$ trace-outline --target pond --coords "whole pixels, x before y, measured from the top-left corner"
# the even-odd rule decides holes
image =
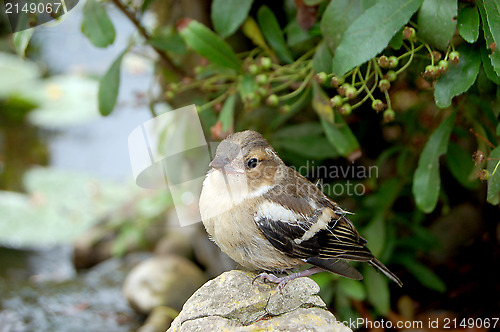
[[[98,79],[127,45],[134,31],[130,22],[113,8],[108,11],[117,31],[116,39],[113,45],[104,49],[94,48],[81,32],[82,10],[85,1],[81,2],[57,23],[52,22],[36,28],[30,49],[36,62],[24,64],[17,62],[21,72],[33,71],[33,81],[29,75],[21,94],[38,101],[44,92],[54,99],[60,99],[53,108],[41,107],[27,115],[24,121],[0,114],[0,182],[1,193],[0,206],[0,331],[98,331],[134,331],[140,324],[140,317],[129,307],[122,294],[122,284],[127,272],[148,254],[135,254],[121,258],[112,258],[85,271],[76,271],[73,262],[72,239],[106,216],[110,210],[128,199],[135,193],[128,151],[128,135],[137,126],[151,118],[145,98],[153,74],[152,65],[133,53],[124,60],[118,104],[114,113],[106,118],[99,115],[97,109]],[[10,75],[5,61],[4,73],[0,73],[0,90],[22,76]],[[11,65],[10,72],[15,71],[17,67]]]

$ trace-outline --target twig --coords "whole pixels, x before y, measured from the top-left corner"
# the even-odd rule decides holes
[[[490,146],[490,147],[494,149],[495,148],[494,144],[493,144],[487,139],[475,131],[473,131],[475,130],[471,128],[470,127],[469,132],[475,135],[476,137],[476,138],[480,139]]]
[[[123,4],[122,4],[120,0],[111,0],[116,7],[135,25],[140,34],[144,37],[146,41],[150,41],[151,37],[144,27],[142,25],[138,19],[135,13],[131,11]],[[160,57],[162,61],[168,69],[173,71],[176,74],[180,76],[184,76],[186,75],[185,71],[174,65],[174,64],[168,55],[156,47],[150,44],[150,45],[156,52]]]

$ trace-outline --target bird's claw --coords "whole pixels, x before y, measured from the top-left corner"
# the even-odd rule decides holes
[[[255,277],[252,282],[253,285],[255,281],[255,280],[259,279],[263,281],[264,282],[268,281],[273,283],[278,284],[277,288],[282,294],[282,290],[288,282],[290,280],[286,277],[281,278],[274,275],[263,272]]]

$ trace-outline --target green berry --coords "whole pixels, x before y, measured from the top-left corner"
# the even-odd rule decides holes
[[[269,92],[267,88],[263,87],[259,87],[256,92],[257,92],[258,95],[262,97],[266,97],[267,96]]]
[[[448,70],[449,66],[449,62],[445,60],[440,60],[438,64],[438,68],[442,68],[440,69],[444,71]]]
[[[427,65],[425,69],[424,76],[430,78],[435,78],[437,76],[438,70],[436,66],[432,65]]]
[[[343,103],[343,99],[340,95],[336,95],[330,99],[330,104],[331,102],[332,107],[340,107]]]
[[[322,83],[326,82],[327,76],[328,75],[324,72],[320,72],[315,75],[315,79],[318,83],[322,84]]]
[[[416,39],[416,32],[414,28],[406,26],[403,31],[403,35],[404,39],[409,40],[415,41]]]
[[[260,74],[256,76],[256,82],[260,85],[264,85],[268,83],[269,79],[268,75],[264,74]]]
[[[280,112],[284,114],[289,113],[291,110],[291,106],[287,104],[284,105],[280,107]]]
[[[351,105],[346,103],[347,104],[343,104],[340,108],[339,106],[338,112],[343,115],[347,115],[351,114],[352,110],[352,109]]]
[[[253,75],[256,75],[259,71],[259,67],[255,64],[250,64],[248,67],[248,72]]]
[[[270,58],[268,57],[262,57],[261,59],[260,57],[259,63],[262,68],[266,70],[270,69],[272,65],[272,62]]]
[[[398,58],[394,56],[390,56],[388,59],[388,67],[390,68],[394,68],[398,66],[399,62]]]
[[[248,93],[245,97],[245,102],[250,103],[254,102],[256,100],[257,96],[255,93],[252,92]]]
[[[168,90],[174,92],[176,92],[178,90],[179,86],[179,84],[177,83],[170,83],[167,87]]]
[[[175,95],[173,91],[166,91],[164,95],[166,100],[169,101],[173,99]]]
[[[337,91],[339,95],[344,96],[345,96],[347,89],[351,87],[352,86],[348,83],[345,83],[343,84],[337,88]]]
[[[437,74],[440,75],[448,71],[449,67],[449,62],[446,60],[440,60],[437,67]]]
[[[449,55],[449,61],[453,64],[458,64],[460,59],[460,55],[459,52],[455,51],[451,51]]]
[[[275,94],[271,94],[266,100],[266,104],[273,107],[277,106],[279,102],[279,99],[277,95]]]
[[[344,84],[344,78],[335,76],[333,76],[330,83],[332,87],[336,88]]]
[[[385,104],[379,99],[375,99],[372,103],[372,108],[378,112],[382,111],[385,107]]]
[[[388,68],[389,66],[389,58],[387,56],[383,55],[378,58],[378,65],[383,68]]]
[[[395,112],[391,109],[388,109],[384,111],[383,115],[383,119],[385,123],[392,122],[394,120],[395,116]]]
[[[384,78],[391,82],[394,82],[397,78],[397,73],[395,71],[391,70],[387,72],[384,76]]]
[[[200,75],[202,73],[203,69],[203,67],[201,66],[195,66],[194,68],[194,72],[196,75]]]
[[[345,95],[348,99],[352,99],[353,98],[357,95],[357,91],[355,87],[350,86],[346,88]]]
[[[485,181],[489,179],[491,175],[490,173],[487,169],[483,169],[478,172],[478,176],[481,181]]]
[[[383,79],[379,82],[378,86],[380,90],[380,91],[384,92],[389,90],[391,85],[388,79]]]

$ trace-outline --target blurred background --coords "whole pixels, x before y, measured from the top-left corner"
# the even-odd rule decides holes
[[[405,284],[400,289],[369,267],[357,265],[366,279],[357,282],[325,273],[312,277],[321,287],[320,295],[340,321],[360,317],[395,321],[466,320],[465,330],[488,330],[467,320],[499,317],[500,286],[495,267],[500,263],[499,164],[500,64],[495,42],[500,38],[491,6],[480,1],[449,1],[437,15],[436,1],[368,1],[288,0],[269,2],[259,0],[107,1],[72,1],[73,8],[56,20],[12,34],[5,13],[0,18],[0,331],[134,331],[165,331],[187,298],[204,282],[237,266],[209,241],[201,223],[180,227],[173,205],[174,199],[168,190],[139,188],[132,173],[128,144],[129,134],[144,122],[178,107],[195,103],[207,141],[219,141],[233,132],[248,129],[261,131],[285,162],[313,181],[319,181],[325,192],[347,210],[355,213],[351,218],[370,248]]]

